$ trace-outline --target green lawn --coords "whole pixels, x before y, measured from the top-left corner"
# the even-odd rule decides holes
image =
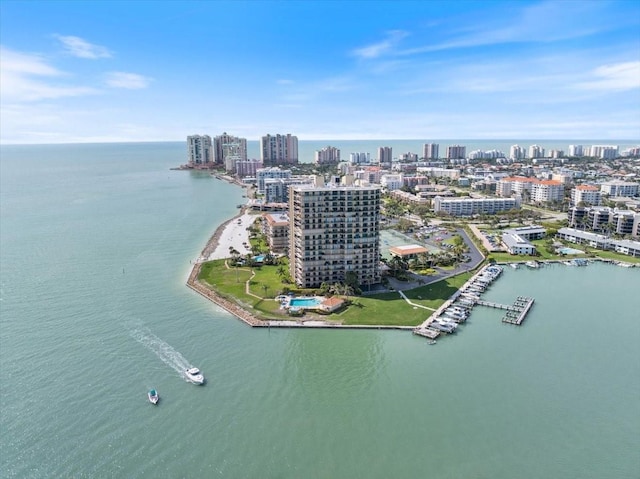
[[[271,299],[287,286],[298,294],[314,294],[312,290],[303,291],[282,283],[277,273],[279,266],[264,266],[254,269],[256,274],[250,284],[250,292],[262,298],[246,295],[245,284],[252,274],[249,268],[226,268],[223,260],[215,260],[203,264],[199,279],[210,286],[224,296],[235,301],[247,309],[252,309],[269,319],[286,319],[290,318],[279,309],[279,303]],[[377,295],[362,297],[349,297],[354,303],[340,313],[320,317],[325,320],[339,322],[345,325],[386,325],[415,326],[421,323],[430,315],[431,311],[411,306],[396,291]],[[435,309],[442,305],[473,273],[466,273],[451,278],[405,292],[408,298],[418,304]],[[267,286],[266,292],[263,285]]]

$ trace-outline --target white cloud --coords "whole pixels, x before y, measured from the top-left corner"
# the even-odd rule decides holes
[[[113,54],[105,47],[89,43],[80,37],[72,36],[54,35],[63,45],[66,51],[72,55],[81,58],[91,59],[110,58]]]
[[[152,79],[135,73],[119,72],[111,72],[107,74],[106,83],[109,87],[115,88],[134,89],[143,89],[148,87]]]
[[[20,53],[0,47],[0,93],[3,102],[35,101],[45,99],[79,96],[98,93],[96,89],[90,87],[59,84],[59,79],[67,76],[65,73],[50,65],[40,55]]]
[[[377,58],[384,54],[391,52],[401,40],[409,35],[408,32],[400,30],[394,30],[387,32],[387,38],[380,42],[369,45],[353,50],[352,54],[360,58],[368,59]]]
[[[633,61],[601,66],[592,71],[592,75],[595,79],[576,84],[578,88],[588,90],[622,91],[640,88],[640,61]]]

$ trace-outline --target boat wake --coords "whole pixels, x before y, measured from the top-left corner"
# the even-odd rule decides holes
[[[145,328],[144,330],[140,329],[131,330],[131,337],[151,351],[164,363],[178,373],[182,378],[186,379],[185,371],[193,367],[186,358],[167,343],[155,335]]]

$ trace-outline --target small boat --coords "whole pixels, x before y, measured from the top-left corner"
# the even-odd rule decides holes
[[[437,341],[435,340],[431,340],[426,344],[433,345],[437,343]]]
[[[200,370],[195,367],[193,367],[186,370],[185,374],[188,380],[189,380],[195,384],[199,384],[200,385],[204,383],[204,377]]]
[[[159,396],[156,390],[154,389],[152,389],[148,391],[148,396],[149,402],[155,405],[157,405],[157,404],[159,400]]]
[[[510,266],[514,269],[518,269],[519,267],[517,263],[510,263]]]

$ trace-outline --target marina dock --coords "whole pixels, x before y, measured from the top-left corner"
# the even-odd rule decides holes
[[[478,300],[476,304],[483,306],[499,309],[507,310],[507,314],[503,317],[502,322],[515,325],[521,325],[534,302],[534,298],[531,298],[522,296],[518,296],[513,305],[507,305],[488,301]]]

